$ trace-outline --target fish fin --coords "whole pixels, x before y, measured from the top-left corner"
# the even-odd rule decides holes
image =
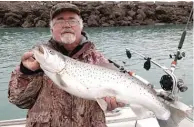
[[[104,112],[108,111],[107,110],[108,103],[107,105],[107,103],[104,99],[98,98],[96,100],[99,105]]]
[[[165,121],[166,120],[159,120],[158,118],[158,121],[160,125],[160,126],[165,127],[178,127],[179,123],[186,117],[186,113],[185,113],[182,111],[181,110],[170,107],[169,110],[170,108],[171,115],[169,119]]]
[[[61,79],[61,75],[57,73],[56,74],[56,78],[59,82],[62,87],[68,87],[68,85]]]
[[[193,112],[193,109],[189,107],[181,102],[176,102],[176,103],[168,105],[169,109],[171,113],[171,115],[169,119],[165,121],[166,120],[158,120],[159,123],[161,127],[178,127],[180,122],[187,117],[190,117]]]

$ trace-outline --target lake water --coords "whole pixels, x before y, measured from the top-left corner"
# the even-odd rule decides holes
[[[161,69],[152,64],[151,69],[148,71],[142,68],[145,61],[140,57],[132,53],[132,58],[129,60],[125,54],[125,49],[128,48],[138,51],[138,52],[150,57],[158,62],[163,65],[169,67],[172,60],[173,59],[169,59],[169,54],[175,53],[183,30],[186,25],[164,25],[162,26],[155,26],[121,27],[92,28],[86,28],[85,31],[89,34],[89,38],[96,44],[98,50],[102,52],[106,57],[112,60],[121,65],[124,65],[122,61],[126,62],[125,67],[127,69],[135,72],[142,77],[146,79],[150,82],[155,85],[156,88],[160,88],[159,81],[161,76],[165,74]],[[50,33],[48,28],[30,28],[26,29],[20,28],[1,28],[0,31],[0,120],[17,118],[21,118],[26,116],[26,110],[20,109],[8,102],[7,95],[8,97],[7,90],[11,72],[18,63],[19,65],[21,56],[24,52],[30,49],[34,44],[39,42],[48,40],[50,37]],[[182,50],[186,52],[186,57],[179,61],[177,70],[175,72],[178,78],[182,78],[186,85],[190,88],[185,92],[180,94],[183,102],[189,105],[193,105],[193,26],[189,26],[189,27],[183,48]]]

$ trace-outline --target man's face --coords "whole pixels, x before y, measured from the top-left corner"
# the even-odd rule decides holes
[[[81,36],[82,26],[80,24],[81,19],[80,18],[77,14],[73,12],[65,11],[66,12],[62,12],[58,15],[52,20],[52,25],[51,27],[52,35],[55,40],[64,44],[73,44],[75,41],[76,43],[80,42]]]

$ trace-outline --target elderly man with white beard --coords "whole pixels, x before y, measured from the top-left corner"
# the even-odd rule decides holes
[[[8,96],[10,102],[23,109],[28,109],[26,127],[106,127],[105,117],[103,111],[95,101],[87,100],[82,99],[69,94],[63,90],[59,88],[44,74],[40,67],[38,62],[33,58],[33,53],[29,51],[23,54],[20,65],[13,71],[11,75],[11,79],[9,83],[9,87]],[[88,39],[85,32],[83,30],[83,22],[80,15],[80,10],[76,5],[68,3],[60,3],[54,6],[53,6],[50,12],[50,30],[53,37],[45,44],[63,54],[80,61],[85,62],[92,64],[100,65],[109,64],[108,60],[99,52],[95,48],[94,44],[90,41]],[[112,110],[120,106],[123,106],[124,104],[117,103],[115,99],[111,97],[104,98],[108,105],[108,110]]]

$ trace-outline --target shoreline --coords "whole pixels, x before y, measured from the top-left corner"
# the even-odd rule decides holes
[[[106,2],[99,1],[93,2],[83,2],[73,1],[72,3],[76,5],[80,8],[81,12],[81,16],[83,19],[84,27],[103,27],[126,26],[134,26],[147,25],[170,24],[186,24],[191,10],[193,6],[193,2],[152,2],[131,2],[133,1],[113,2],[110,1]],[[55,2],[49,2],[43,1],[45,2],[27,1],[28,2],[22,1],[19,2],[15,1],[5,1],[0,3],[0,28],[17,27],[27,28],[36,27],[49,27],[49,18],[50,20],[49,12],[52,6],[59,2],[53,1]]]

